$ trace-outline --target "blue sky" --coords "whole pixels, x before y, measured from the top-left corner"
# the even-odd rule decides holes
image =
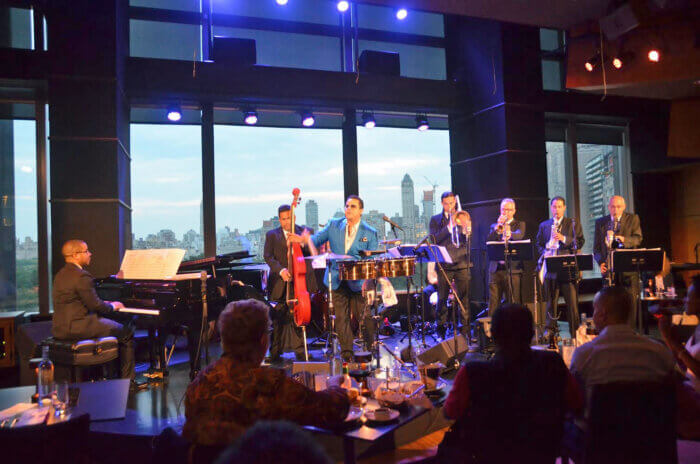
[[[277,205],[291,202],[293,187],[300,187],[302,200],[297,213],[300,224],[305,221],[305,202],[312,198],[319,204],[319,221],[323,223],[343,206],[342,139],[341,130],[232,126],[215,126],[215,175],[217,231],[224,227],[237,228],[243,233],[261,226],[263,220],[276,215]],[[131,129],[133,232],[139,238],[166,228],[173,229],[179,238],[190,228],[199,232],[201,192],[201,130],[199,126],[132,124]],[[369,130],[358,126],[358,152],[360,194],[364,199],[366,212],[375,208],[390,216],[401,211],[400,182],[407,172],[415,182],[416,204],[420,204],[422,190],[432,189],[425,177],[438,184],[438,193],[450,188],[448,131],[419,132],[414,129],[376,128]],[[34,122],[15,121],[15,172],[17,200],[17,235],[36,237]]]

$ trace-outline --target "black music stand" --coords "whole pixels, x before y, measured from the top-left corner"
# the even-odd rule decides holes
[[[562,255],[545,257],[546,269],[547,274],[553,273],[556,274],[556,282],[577,282],[579,279],[579,271],[593,270],[593,258],[592,254],[580,254],[578,255]]]
[[[534,255],[532,243],[528,238],[527,240],[509,241],[491,241],[487,242],[487,254],[490,261],[504,261],[508,275],[509,300],[508,303],[512,303],[513,296],[512,273],[512,261],[525,261],[532,260]]]
[[[632,273],[636,273],[640,290],[644,288],[641,279],[641,272],[652,272],[656,274],[662,271],[664,252],[662,249],[619,249],[612,252],[612,271],[618,275],[625,272]],[[640,324],[642,324],[641,303],[641,299],[639,295],[634,295],[635,301],[635,308],[637,312],[637,328],[641,329]]]

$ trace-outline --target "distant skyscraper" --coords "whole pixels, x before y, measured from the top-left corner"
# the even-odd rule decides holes
[[[414,184],[410,176],[406,173],[401,183],[402,214],[402,215],[409,223],[413,223],[415,209],[414,207],[415,203]]]
[[[306,203],[305,205],[306,223],[305,223],[307,227],[312,228],[316,231],[318,230],[318,225],[319,221],[318,214],[318,205],[315,201],[310,199]]]
[[[615,163],[617,155],[616,147],[612,147],[611,151],[596,156],[586,163],[585,168],[586,190],[585,205],[588,208],[582,207],[583,211],[588,210],[588,217],[593,220],[588,221],[588,226],[585,232],[587,237],[593,237],[595,225],[593,219],[607,215],[607,203],[610,197],[616,194],[616,187],[620,182],[619,171],[616,167]],[[582,145],[581,149],[585,154],[586,145]],[[599,145],[594,148],[599,149]]]
[[[377,230],[379,240],[383,240],[386,236],[386,232],[385,223],[383,219],[384,213],[380,212],[376,210],[372,210],[366,214],[365,219],[369,225]]]
[[[423,221],[428,225],[431,218],[434,214],[435,207],[434,194],[434,190],[423,190],[423,202],[422,200],[423,207]]]

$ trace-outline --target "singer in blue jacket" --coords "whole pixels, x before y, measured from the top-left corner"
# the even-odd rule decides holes
[[[362,199],[355,195],[349,195],[345,204],[345,218],[331,218],[324,227],[311,237],[307,234],[301,238],[312,246],[312,253],[316,253],[315,249],[328,241],[332,254],[348,255],[356,259],[362,259],[367,257],[365,251],[378,249],[378,242],[377,231],[361,219],[364,206]],[[329,279],[328,273],[332,273],[332,295],[336,318],[335,325],[341,347],[343,360],[352,360],[354,335],[350,323],[350,314],[354,314],[357,321],[364,321],[363,328],[363,336],[367,349],[371,348],[374,340],[375,324],[362,296],[363,280],[341,280],[338,271],[338,263],[334,261],[327,265],[324,277],[324,283],[328,286]]]
[[[442,194],[441,201],[444,210],[431,218],[429,226],[430,233],[434,238],[435,244],[446,248],[452,260],[452,264],[442,264],[448,280],[454,281],[455,290],[463,308],[455,301],[452,308],[459,308],[462,322],[462,333],[469,338],[470,311],[469,300],[470,274],[470,264],[468,256],[469,248],[468,240],[471,230],[471,221],[469,215],[466,211],[456,211],[456,198],[453,192],[447,191]],[[445,326],[448,316],[446,305],[450,289],[448,281],[440,270],[436,268],[438,279],[438,303],[437,308],[438,334],[441,338],[445,337],[446,330]]]

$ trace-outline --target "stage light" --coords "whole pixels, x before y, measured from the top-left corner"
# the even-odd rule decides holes
[[[342,13],[346,12],[349,8],[349,2],[344,0],[337,2],[337,10]]]
[[[587,60],[584,65],[585,69],[589,72],[592,72],[597,65],[599,64],[600,60],[600,54],[598,51],[594,56]]]
[[[288,0],[276,0],[276,3],[279,5],[283,6],[287,4],[288,2]]]
[[[421,131],[426,131],[429,129],[429,125],[427,116],[420,114],[416,116],[416,125],[418,130]]]
[[[657,63],[660,61],[661,53],[657,48],[653,48],[648,51],[648,52],[647,56],[649,61],[652,62]]]
[[[622,59],[618,57],[614,57],[612,61],[612,64],[614,68],[618,69],[622,68],[623,64],[623,63]]]
[[[301,113],[301,122],[304,127],[312,127],[315,123],[315,119],[312,113],[310,112],[306,112],[306,111]]]
[[[399,20],[404,20],[407,16],[408,13],[406,9],[405,8],[401,8],[396,11],[396,18]]]
[[[611,62],[612,66],[616,69],[620,69],[634,59],[634,53],[626,51],[622,51],[624,52],[619,53],[612,58]]]
[[[167,109],[167,118],[169,121],[176,122],[180,121],[182,117],[181,109],[179,105],[173,104],[174,105],[169,105]]]
[[[372,112],[363,112],[362,116],[363,124],[365,128],[370,129],[376,127],[376,121]]]
[[[258,120],[258,116],[256,111],[252,110],[246,110],[248,111],[244,111],[244,120],[245,124],[249,125],[253,125],[257,124]]]

